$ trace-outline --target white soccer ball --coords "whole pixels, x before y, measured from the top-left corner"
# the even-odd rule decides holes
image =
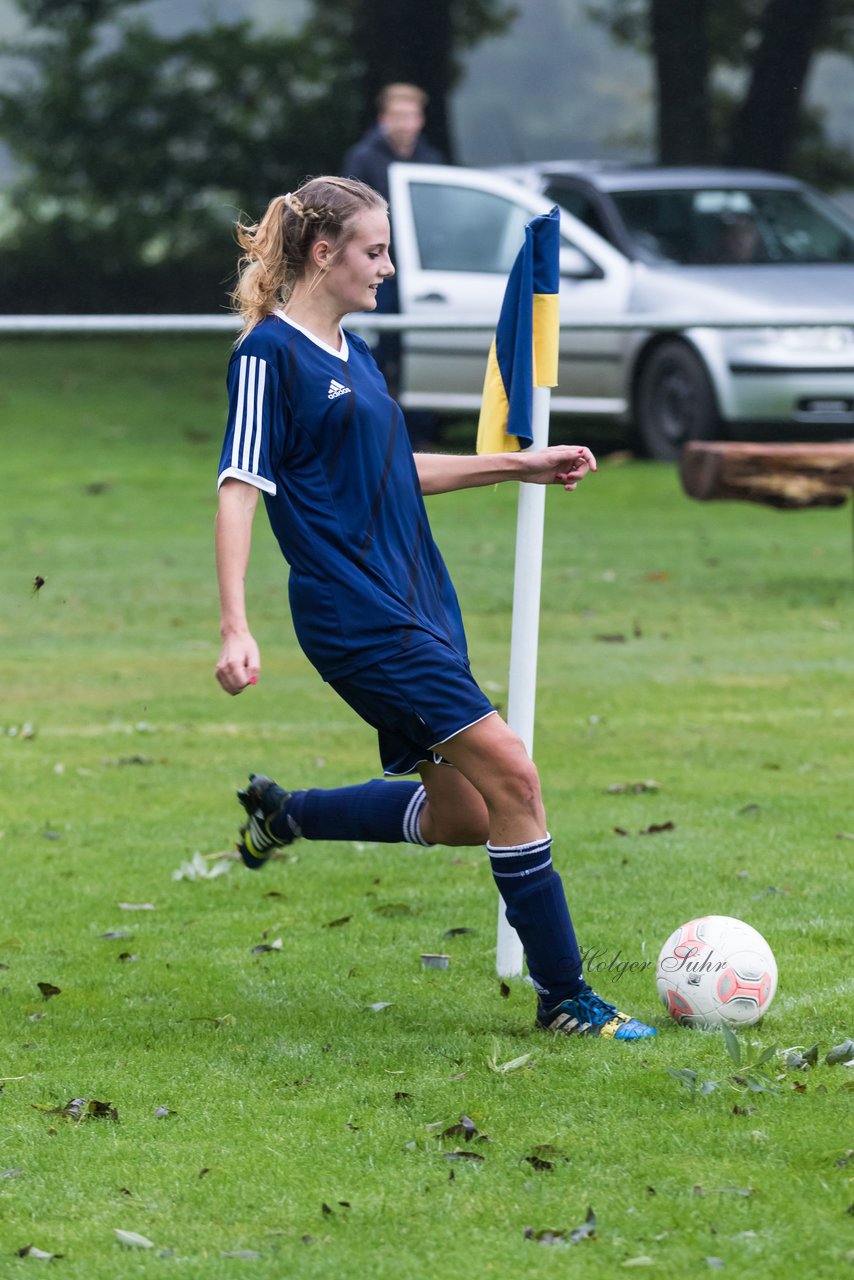
[[[661,949],[656,968],[656,983],[659,994],[670,1015],[679,1023],[708,1028],[722,1026],[739,1027],[754,1024],[767,1012],[777,988],[777,965],[770,947],[761,934],[751,926],[735,918],[711,915],[696,919],[682,925],[673,932]]]

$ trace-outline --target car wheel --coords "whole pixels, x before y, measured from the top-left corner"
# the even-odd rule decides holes
[[[681,449],[688,441],[714,439],[718,435],[719,417],[712,387],[704,365],[699,356],[685,342],[669,339],[655,348],[644,365],[639,380],[636,407],[636,421],[644,451],[652,458],[670,461],[678,459]]]

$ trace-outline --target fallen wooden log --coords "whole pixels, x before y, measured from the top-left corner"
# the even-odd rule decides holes
[[[854,486],[854,442],[799,444],[760,444],[722,441],[714,442],[695,441],[687,444],[681,452],[680,473],[684,490],[688,496],[702,501],[723,499],[751,501],[783,509],[800,509],[819,506],[834,507],[844,504]]]

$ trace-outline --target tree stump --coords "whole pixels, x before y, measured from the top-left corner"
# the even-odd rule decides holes
[[[782,509],[801,509],[820,506],[833,507],[843,505],[854,487],[854,443],[844,442],[805,444],[718,442],[689,442],[681,453],[680,472],[684,491],[688,496],[702,501],[723,499],[751,501]]]

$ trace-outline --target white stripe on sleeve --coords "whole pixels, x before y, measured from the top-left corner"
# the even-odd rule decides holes
[[[258,368],[256,406],[255,439],[251,469],[254,473],[258,473],[261,441],[264,417],[264,397],[266,374],[266,361],[258,360]]]
[[[248,360],[248,367],[246,385],[246,411],[243,435],[243,445],[241,466],[244,471],[250,470],[250,454],[253,429],[255,425],[255,393],[256,377],[258,358],[252,355]]]
[[[232,454],[232,467],[238,467],[240,463],[240,449],[243,426],[244,406],[245,402],[246,356],[241,356],[239,363],[238,388],[234,427]]]

